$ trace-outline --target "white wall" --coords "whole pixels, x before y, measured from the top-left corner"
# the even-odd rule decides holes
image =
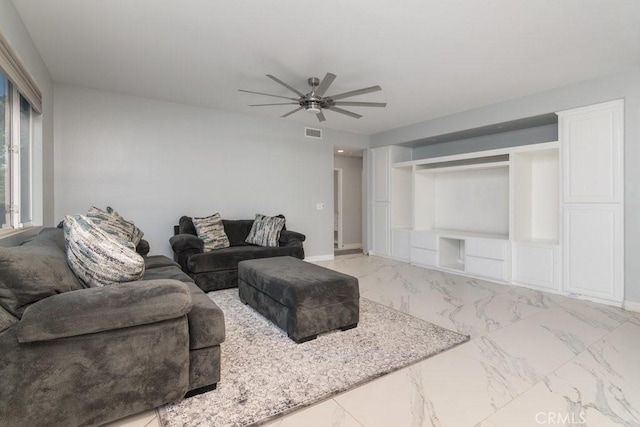
[[[333,144],[338,143],[366,147],[369,141],[367,136],[324,129],[322,140],[304,138],[304,127],[281,118],[268,119],[65,85],[55,84],[55,192],[55,216],[58,221],[67,213],[83,213],[92,205],[103,207],[110,205],[135,222],[144,232],[153,253],[172,255],[168,241],[180,215],[202,216],[220,212],[224,219],[253,218],[256,213],[286,215],[288,228],[306,234],[305,251],[307,256],[329,256],[333,254]],[[316,203],[325,203],[325,210],[316,210]]]
[[[34,223],[40,225],[53,225],[54,196],[53,175],[53,153],[54,149],[53,126],[53,85],[51,77],[43,61],[12,2],[8,0],[0,0],[0,29],[11,44],[43,93],[43,113],[34,117],[33,166],[33,215]]]
[[[343,203],[343,245],[362,245],[362,187],[363,159],[361,158],[342,156],[334,156],[334,168],[342,169]]]

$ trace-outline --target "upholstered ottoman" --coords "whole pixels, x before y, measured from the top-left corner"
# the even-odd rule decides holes
[[[276,257],[243,261],[239,263],[239,277],[238,286],[240,299],[285,331],[291,339],[299,343],[314,339],[321,333],[337,329],[347,330],[356,327],[359,320],[359,291],[358,280],[354,277],[291,257]]]

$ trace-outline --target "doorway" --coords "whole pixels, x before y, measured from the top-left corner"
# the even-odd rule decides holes
[[[363,149],[350,147],[340,147],[336,146],[334,150],[334,256],[350,254],[363,253],[363,218],[366,211],[363,207],[364,183],[363,178],[364,174]]]
[[[338,250],[343,249],[343,238],[342,225],[343,221],[342,214],[342,184],[342,169],[336,168],[334,171],[334,250]]]

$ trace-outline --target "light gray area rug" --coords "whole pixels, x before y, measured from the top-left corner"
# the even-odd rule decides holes
[[[162,426],[244,426],[257,425],[326,399],[386,374],[417,362],[467,341],[469,337],[445,329],[364,298],[360,299],[360,322],[357,328],[343,332],[339,331],[321,335],[316,339],[302,344],[295,344],[286,334],[248,306],[239,301],[237,288],[207,294],[225,312],[226,340],[222,345],[221,380],[216,390],[159,408]]]

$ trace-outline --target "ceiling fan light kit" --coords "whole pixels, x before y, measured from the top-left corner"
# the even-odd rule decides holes
[[[283,118],[302,110],[315,114],[319,121],[322,122],[326,120],[322,110],[326,109],[358,119],[362,115],[337,107],[340,106],[377,107],[386,107],[386,103],[376,102],[362,102],[340,101],[337,100],[382,90],[379,86],[374,86],[329,96],[324,96],[327,90],[336,78],[336,74],[328,73],[321,81],[315,77],[308,78],[308,83],[311,88],[310,92],[305,94],[272,75],[267,75],[267,77],[273,80],[297,95],[297,98],[239,89],[242,92],[286,99],[290,100],[290,102],[264,104],[251,104],[250,107],[261,106],[288,105],[298,105],[297,108],[281,116]]]

